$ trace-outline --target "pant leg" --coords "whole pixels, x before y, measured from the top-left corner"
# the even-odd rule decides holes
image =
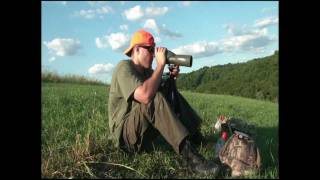
[[[178,92],[178,96],[180,105],[180,112],[181,110],[179,117],[180,118],[182,122],[189,131],[191,135],[197,132],[198,131],[200,131],[200,126],[202,121],[200,117],[190,105],[182,95]]]
[[[126,117],[123,129],[123,141],[126,146],[132,151],[137,151],[141,150],[143,139],[146,139],[145,134],[149,128],[153,128],[157,130],[179,155],[180,151],[179,147],[182,140],[190,133],[184,126],[179,119],[172,110],[164,96],[159,92],[157,92],[153,100],[149,104],[145,105],[141,103],[136,106]]]
[[[142,144],[143,136],[147,131],[148,129],[153,128],[148,119],[149,117],[149,111],[148,113],[149,108],[146,105],[142,104],[133,109],[125,118],[125,121],[123,126],[122,135],[122,142],[124,143],[120,143],[124,149],[130,152],[137,152],[143,149]],[[149,138],[151,138],[150,135]]]

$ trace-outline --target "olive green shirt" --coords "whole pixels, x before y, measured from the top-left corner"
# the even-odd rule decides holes
[[[131,60],[121,60],[119,64],[116,67],[113,73],[110,88],[109,96],[108,109],[109,123],[110,137],[114,142],[116,147],[120,146],[119,145],[120,139],[122,133],[122,129],[124,121],[127,116],[131,111],[133,109],[140,103],[135,101],[133,97],[134,92],[137,87],[143,84],[144,81],[150,77],[153,71],[152,69],[146,70],[142,73],[138,72],[135,68]]]

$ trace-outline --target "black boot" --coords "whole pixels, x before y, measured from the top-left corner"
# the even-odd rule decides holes
[[[191,143],[197,146],[197,147],[202,144],[202,145],[206,145],[207,144],[206,140],[202,134],[201,134],[200,130],[196,130],[190,137],[190,139]]]
[[[181,149],[181,154],[189,169],[191,169],[191,170],[201,174],[217,176],[220,170],[220,169],[219,165],[218,165],[212,161],[207,160],[201,155],[200,155],[187,138],[183,143]]]

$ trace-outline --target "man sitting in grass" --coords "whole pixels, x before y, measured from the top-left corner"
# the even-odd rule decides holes
[[[128,152],[139,152],[150,148],[152,142],[160,133],[169,144],[170,144],[177,154],[181,155],[190,169],[201,174],[209,174],[214,176],[218,174],[220,167],[212,161],[207,160],[201,155],[197,151],[193,144],[198,144],[203,140],[200,131],[200,119],[183,97],[178,93],[181,110],[180,115],[176,114],[163,93],[159,88],[161,81],[164,68],[166,64],[166,48],[162,47],[155,47],[154,37],[149,33],[143,30],[136,31],[131,40],[130,47],[124,53],[132,59],[120,61],[113,73],[110,89],[108,109],[111,138],[115,141],[115,145]],[[179,67],[175,66],[170,73],[173,76],[177,77],[179,73]],[[152,67],[152,63],[155,56],[158,65],[153,71]]]

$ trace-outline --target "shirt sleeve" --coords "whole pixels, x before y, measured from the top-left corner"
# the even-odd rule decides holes
[[[120,90],[122,94],[128,103],[128,100],[132,97],[135,90],[138,86],[142,85],[144,80],[137,74],[136,70],[134,70],[130,63],[123,63],[119,68],[117,80],[119,85]]]

